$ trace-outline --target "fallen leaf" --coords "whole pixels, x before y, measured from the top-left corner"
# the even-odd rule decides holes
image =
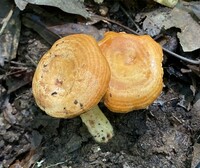
[[[179,9],[175,7],[175,8],[171,10],[168,8],[158,8],[158,9],[151,12],[146,13],[138,14],[136,18],[138,22],[139,21],[145,18],[143,22],[143,28],[149,35],[154,36],[159,35],[162,29],[168,30],[167,29],[174,27],[178,28],[182,31],[177,33],[177,35],[180,41],[180,43],[184,52],[190,52],[196,50],[200,48],[200,32],[199,23],[195,20],[193,18],[190,13],[186,10]]]
[[[55,0],[57,1],[53,0],[20,0],[23,1],[33,4],[42,5],[57,7],[64,11],[65,12],[69,13],[76,14],[80,15],[86,18],[90,17],[89,16],[89,13],[88,13],[83,5],[80,0]]]
[[[68,23],[60,25],[59,25],[47,27],[48,29],[58,35],[63,36],[69,35],[72,34],[79,34],[81,33],[90,35],[94,37],[97,41],[103,38],[104,32],[99,30],[95,27],[91,25],[80,24],[72,23]]]
[[[168,15],[169,15],[170,11],[170,9],[165,7],[166,8],[158,8],[158,9],[151,12],[146,12],[137,14],[136,17],[136,22],[141,22],[142,20],[142,26],[146,33],[153,37],[154,36],[159,35],[163,26],[163,22]]]
[[[9,167],[12,168],[29,168],[33,166],[37,160],[41,157],[42,153],[42,151],[40,150],[31,149],[23,158],[24,159],[18,160],[17,160]]]
[[[163,23],[165,29],[168,29],[172,27],[176,27],[181,29],[181,32],[178,32],[177,37],[178,35],[179,40],[184,52],[188,52],[193,51],[200,48],[200,30],[199,25],[191,16],[188,12],[175,8],[170,12],[169,17],[165,19]]]
[[[184,1],[179,1],[179,3],[175,6],[178,8],[184,10],[189,12],[187,13],[190,13],[193,18],[196,19],[200,20],[200,3],[197,1],[188,2]]]
[[[14,75],[7,76],[6,80],[6,84],[8,88],[8,89],[7,93],[9,94],[26,85],[32,81],[33,73],[34,73],[33,70],[25,70],[27,71],[23,71],[18,74],[18,76],[14,76]]]
[[[20,10],[24,10],[28,3],[29,2],[27,2],[20,0],[15,0],[15,3]]]

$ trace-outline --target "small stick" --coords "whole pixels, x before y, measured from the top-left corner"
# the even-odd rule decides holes
[[[92,15],[93,18],[97,18],[103,21],[106,21],[117,25],[129,31],[134,34],[138,35],[140,34],[135,31],[126,26],[125,26],[122,24],[118,22],[105,17],[97,15]]]
[[[15,61],[10,61],[11,64],[19,65],[23,66],[27,66],[26,63],[19,62]],[[5,60],[5,62],[10,62],[7,60]]]
[[[23,69],[18,71],[12,72],[8,72],[10,73],[5,74],[5,76],[9,76],[14,75],[21,74],[27,71],[28,70]]]
[[[144,34],[144,32],[135,22],[127,11],[120,5],[120,8],[129,19],[134,25],[140,33],[138,34]]]
[[[30,57],[27,55],[26,54],[25,58],[29,59],[32,64],[36,67],[37,67],[37,63]]]
[[[180,55],[173,52],[163,47],[162,46],[163,50],[164,51],[169,54],[184,61],[192,64],[199,65],[200,65],[200,60],[199,59],[197,60],[189,59]]]
[[[13,12],[13,6],[12,8],[4,19],[2,19],[2,21],[0,23],[1,25],[2,23],[2,27],[0,29],[0,34],[1,36],[3,32],[7,25],[9,21],[12,16]]]

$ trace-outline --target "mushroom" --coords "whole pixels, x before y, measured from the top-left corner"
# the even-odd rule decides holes
[[[109,64],[111,71],[111,78],[108,89],[104,97],[104,103],[108,108],[110,110],[114,112],[129,112],[133,110],[144,109],[148,107],[160,94],[162,90],[163,86],[163,71],[162,66],[163,54],[161,46],[156,42],[148,35],[144,35],[140,36],[136,35],[123,33],[107,32],[102,40],[98,43],[101,49]]]
[[[33,94],[37,105],[50,116],[58,118],[72,118],[80,115],[81,118],[94,138],[98,142],[106,142],[113,137],[113,128],[108,120],[97,105],[107,90],[110,79],[110,71],[109,66],[98,45],[94,38],[88,35],[81,34],[77,34],[64,37],[55,42],[48,52],[46,52],[39,62],[33,77],[32,86]]]

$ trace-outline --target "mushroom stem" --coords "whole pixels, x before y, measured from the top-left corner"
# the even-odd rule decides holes
[[[96,141],[102,143],[106,143],[110,139],[113,137],[113,128],[109,121],[103,113],[98,106],[99,105],[97,105],[93,107],[93,108],[86,112],[80,115],[81,118],[84,124],[87,126],[88,130],[95,140]]]

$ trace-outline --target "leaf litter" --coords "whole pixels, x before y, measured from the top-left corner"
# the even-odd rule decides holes
[[[173,27],[179,28],[180,30],[181,31],[177,33],[177,35],[180,41],[180,43],[184,52],[190,52],[196,50],[200,48],[200,37],[200,32],[199,25],[198,21],[194,20],[191,13],[187,11],[187,7],[186,9],[180,6],[179,4],[179,6],[172,9],[172,10],[168,8],[160,8],[160,9],[145,13],[139,13],[137,17],[140,18],[145,18],[143,22],[143,29],[147,31],[146,32],[152,36],[156,36],[156,35],[160,34],[163,29],[167,30]],[[190,2],[190,3],[186,5],[191,5],[198,6],[198,3],[196,3]]]

